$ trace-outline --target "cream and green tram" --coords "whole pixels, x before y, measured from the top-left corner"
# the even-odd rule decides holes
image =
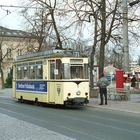
[[[37,103],[40,102],[49,104],[72,105],[83,105],[88,103],[89,99],[89,89],[88,66],[88,58],[86,57],[80,56],[79,54],[71,52],[66,51],[62,50],[64,51],[49,51],[30,54],[19,56],[17,58],[13,65],[13,97],[17,99],[22,101],[26,100],[33,101]]]

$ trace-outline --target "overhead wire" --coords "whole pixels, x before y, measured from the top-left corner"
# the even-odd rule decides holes
[[[29,9],[34,8],[32,9],[37,8],[32,6],[34,5],[30,6],[26,6],[27,4],[23,6],[11,5],[0,5],[0,8],[7,13],[2,17],[1,16],[0,21],[7,17],[8,16],[14,13],[20,9],[18,8],[22,9],[21,8],[25,9],[26,8],[31,8]],[[9,9],[13,8],[16,9],[12,11],[8,9],[11,8]],[[28,5],[32,4],[32,2],[30,3],[28,3]],[[9,8],[7,9],[4,8]]]

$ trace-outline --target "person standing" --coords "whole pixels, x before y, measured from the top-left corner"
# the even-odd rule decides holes
[[[101,74],[101,78],[97,81],[97,85],[99,88],[100,97],[101,103],[98,105],[103,105],[104,99],[105,97],[105,105],[107,105],[107,86],[111,83],[107,80],[108,79],[104,77],[104,74]],[[104,97],[103,98],[103,96],[104,96]]]
[[[135,89],[136,85],[136,78],[134,74],[131,80],[131,87],[133,87],[133,91]]]

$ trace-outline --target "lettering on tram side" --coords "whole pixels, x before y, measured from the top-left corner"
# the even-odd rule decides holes
[[[16,91],[32,92],[41,93],[44,92],[42,93],[47,93],[47,82],[45,81],[17,81],[16,84]]]

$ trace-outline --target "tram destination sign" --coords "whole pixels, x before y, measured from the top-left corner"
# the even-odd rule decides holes
[[[16,91],[30,92],[41,93],[47,93],[47,82],[45,81],[17,81],[16,84]]]

